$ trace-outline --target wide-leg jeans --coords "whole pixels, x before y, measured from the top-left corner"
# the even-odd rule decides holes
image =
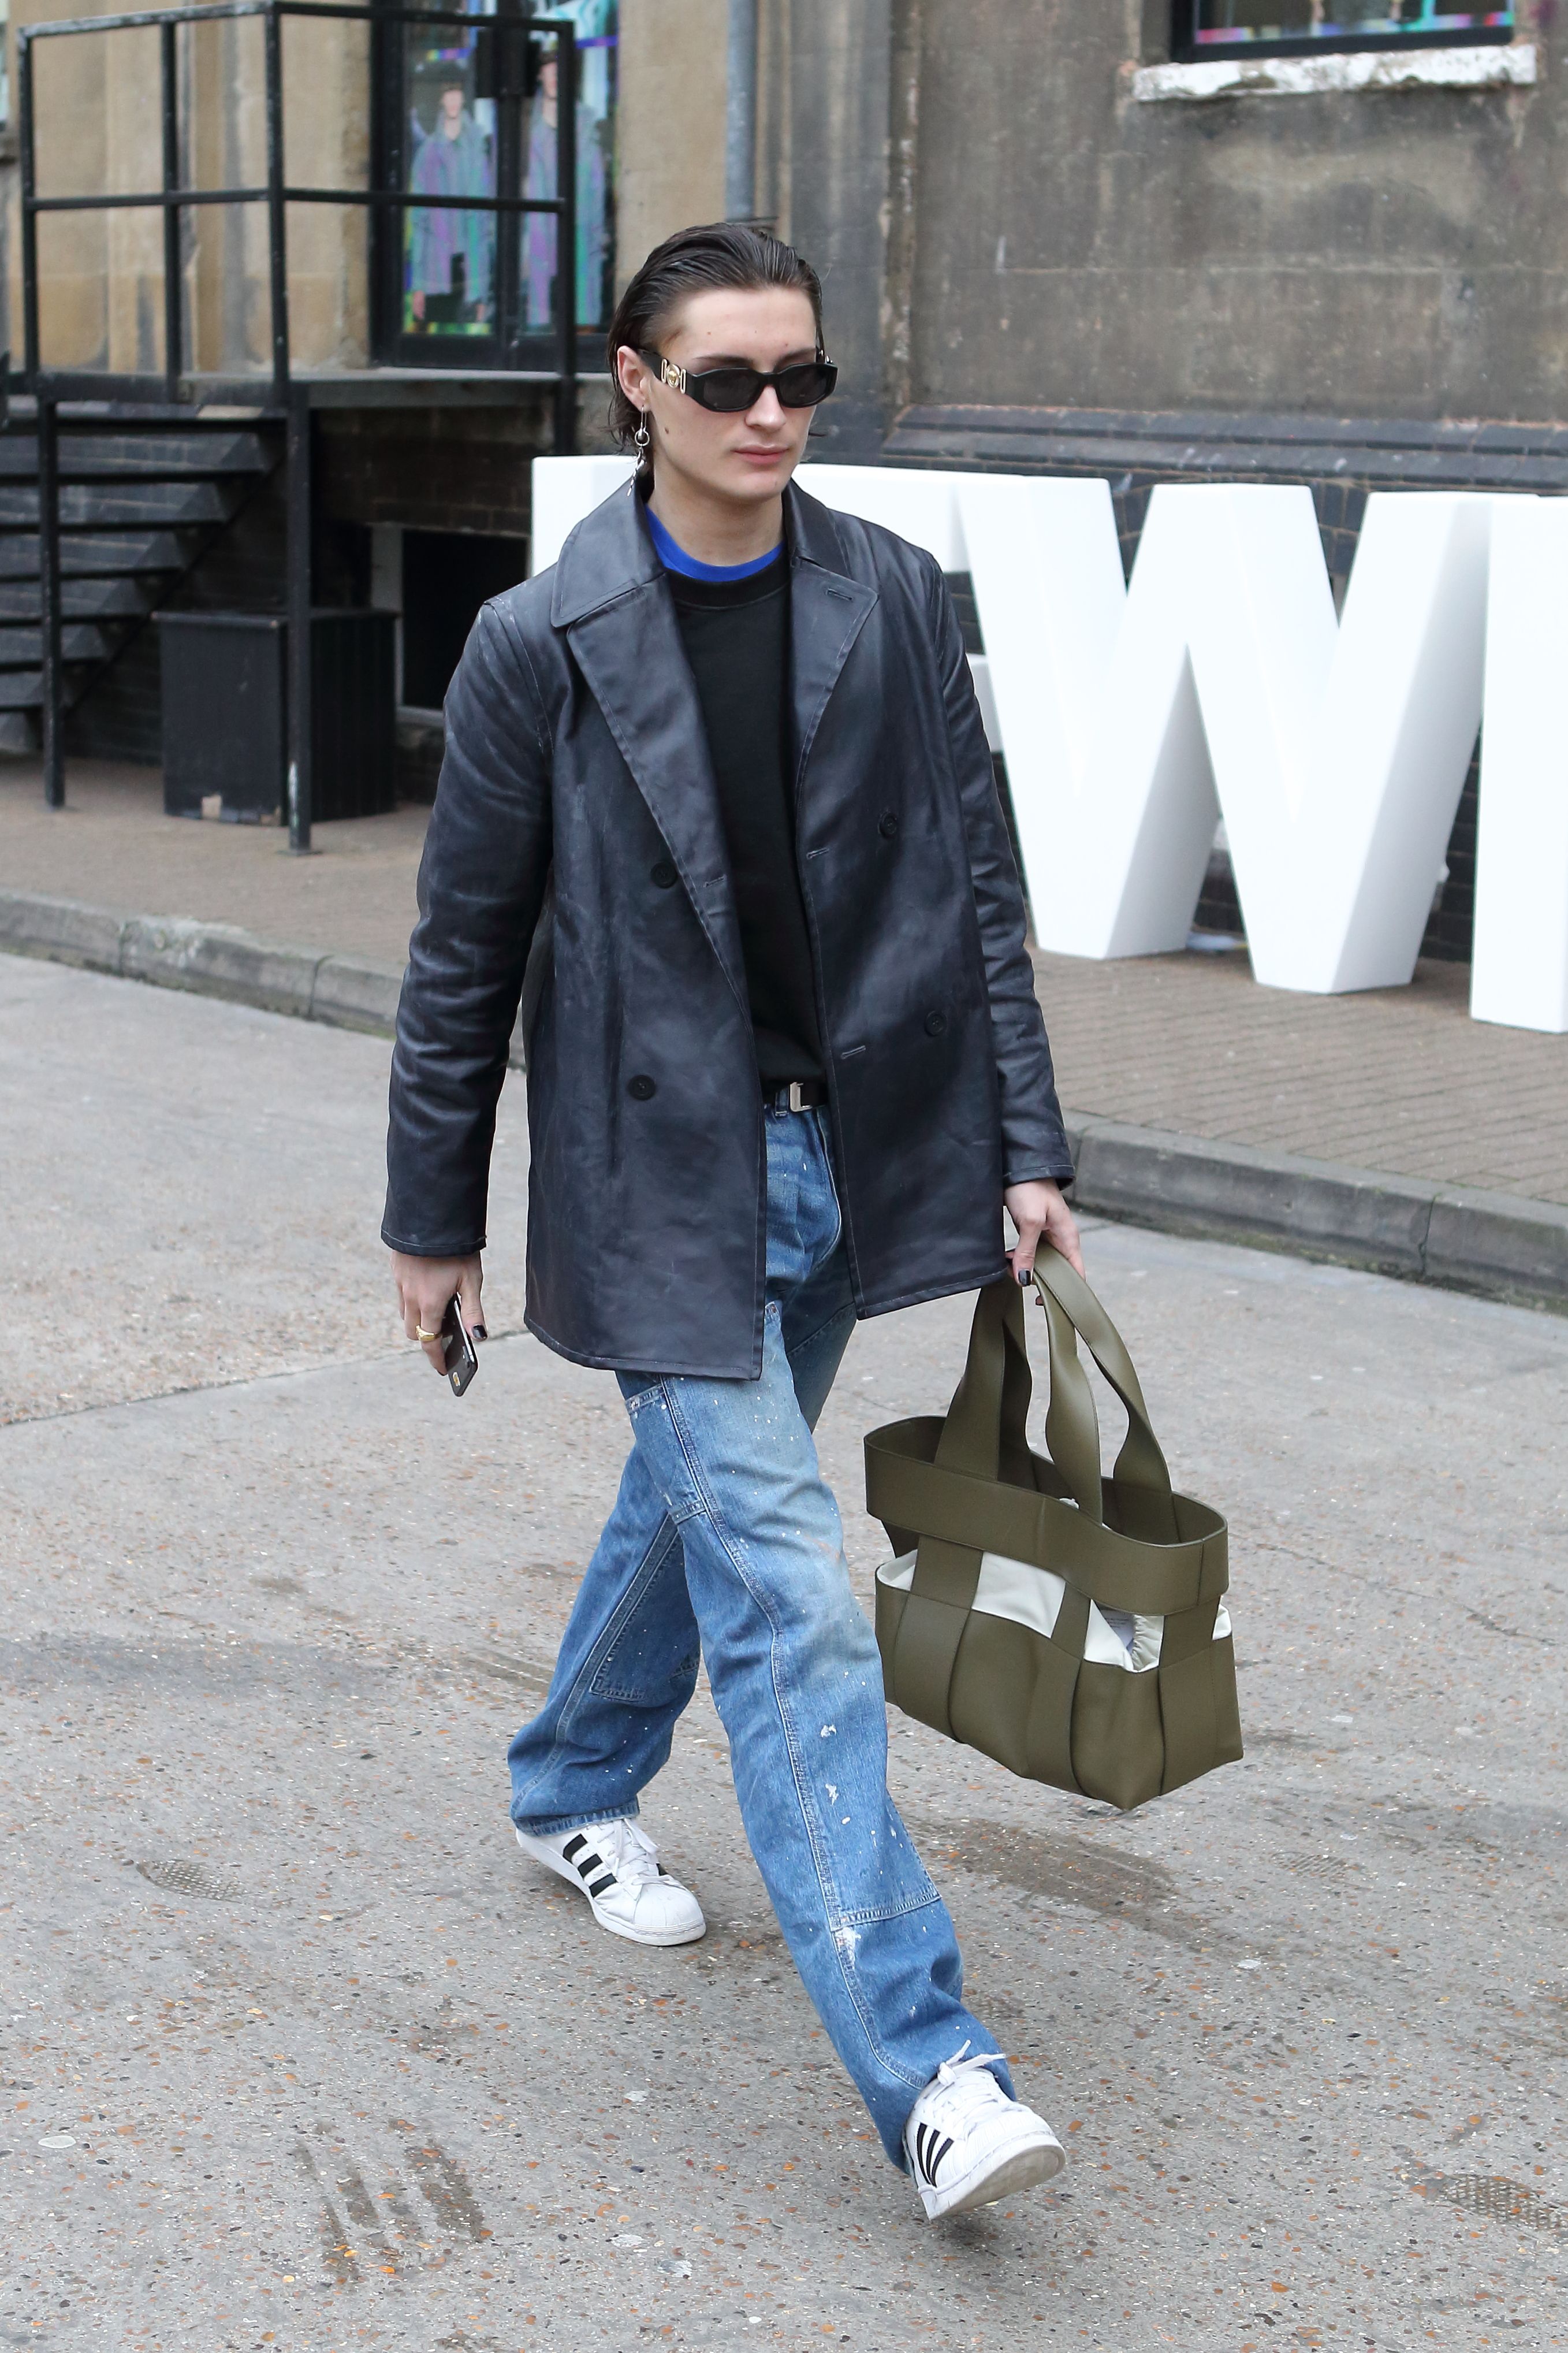
[[[952,1926],[886,1789],[886,1707],[876,1639],[849,1587],[838,1511],[819,1471],[812,1432],[855,1322],[830,1158],[819,1114],[767,1112],[767,1291],[763,1372],[754,1381],[619,1373],[635,1440],[617,1496],[571,1614],[545,1706],[511,1743],[512,1820],[540,1835],[637,1814],[639,1794],[668,1757],[675,1724],[694,1691],[700,1651],[725,1731],[745,1832],[802,1979],[892,2159],[902,2165],[901,2130],[914,2100],[944,2059],[996,2046],[962,2001],[962,1965]],[[994,2072],[1011,2091],[1002,2058]]]

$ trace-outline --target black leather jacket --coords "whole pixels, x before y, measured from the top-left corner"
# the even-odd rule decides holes
[[[590,1366],[748,1377],[762,1367],[765,1155],[745,976],[704,727],[665,576],[628,486],[574,530],[555,566],[484,607],[447,695],[446,754],[426,846],[393,1065],[385,1241],[416,1255],[463,1255],[482,1247],[495,1111],[530,954],[528,1324],[551,1348]],[[787,494],[798,867],[813,944],[831,1099],[831,1132],[855,1300],[862,1316],[979,1286],[1004,1271],[1003,1185],[1072,1172],[1025,938],[1023,902],[954,611],[935,562],[884,529],[832,512],[793,487]]]

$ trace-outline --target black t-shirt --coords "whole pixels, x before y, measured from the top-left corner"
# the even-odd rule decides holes
[[[689,662],[694,675],[717,785],[742,948],[760,1076],[765,1089],[822,1075],[811,945],[797,873],[789,743],[789,594],[787,556],[783,549],[773,564],[739,581],[709,582],[672,571],[667,573]]]

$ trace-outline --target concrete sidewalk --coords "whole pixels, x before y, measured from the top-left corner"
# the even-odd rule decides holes
[[[1423,962],[1411,987],[1322,999],[1260,988],[1243,952],[1098,963],[1037,954],[1037,980],[1080,1158],[1079,1198],[1088,1207],[1142,1222],[1247,1239],[1555,1305],[1568,1305],[1568,1040],[1472,1022],[1467,1010],[1468,967]],[[156,771],[74,763],[65,813],[43,809],[36,763],[6,763],[0,772],[0,944],[354,1027],[389,1027],[411,922],[424,809],[319,828],[311,857],[292,860],[279,831],[164,818]]]
[[[1125,1335],[1177,1482],[1226,1516],[1246,1758],[1129,1815],[1015,1777],[891,1711],[890,1786],[955,1919],[973,2009],[1070,2152],[1048,2189],[932,2228],[881,2151],[802,1990],[741,1828],[723,1725],[702,1690],[645,1799],[647,1826],[708,1913],[702,1944],[658,1952],[601,1935],[577,1895],[525,1861],[510,1838],[505,1748],[540,1694],[626,1454],[626,1418],[612,1377],[565,1364],[519,1331],[527,1198],[521,1103],[503,1096],[493,1185],[482,1371],[459,1405],[400,1336],[378,1228],[386,1073],[383,1040],[0,955],[0,1324],[32,1335],[0,1362],[0,1567],[5,1613],[6,2130],[0,2142],[1,2343],[63,2353],[1455,2353],[1568,2348],[1568,2003],[1561,1432],[1568,1411],[1568,1322],[1291,1259],[1099,1224],[1086,1239],[1090,1277]],[[955,1297],[860,1326],[817,1429],[862,1603],[887,1540],[862,1511],[866,1430],[945,1404],[963,1361],[970,1302]]]

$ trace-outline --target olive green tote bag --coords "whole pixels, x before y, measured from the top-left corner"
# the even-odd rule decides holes
[[[893,1422],[866,1437],[868,1510],[884,1524],[895,1557],[877,1572],[876,1628],[889,1699],[910,1715],[1022,1776],[1129,1809],[1242,1756],[1232,1639],[1223,1598],[1228,1586],[1226,1524],[1209,1506],[1173,1491],[1127,1349],[1091,1291],[1055,1250],[1041,1247],[1035,1272],[1049,1339],[1048,1460],[1030,1451],[1025,1430],[1031,1391],[1022,1289],[1010,1276],[986,1288],[977,1302],[965,1371],[947,1415]],[[1101,1479],[1099,1423],[1078,1337],[1127,1409],[1130,1427],[1111,1476]]]

